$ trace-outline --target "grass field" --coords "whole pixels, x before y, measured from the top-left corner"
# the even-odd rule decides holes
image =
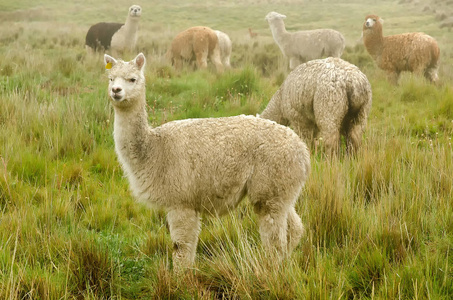
[[[213,117],[260,113],[288,73],[287,62],[273,41],[265,16],[271,10],[288,15],[285,21],[288,31],[329,27],[341,31],[348,41],[343,58],[359,66],[372,83],[373,103],[362,149],[355,155],[328,159],[312,149],[312,172],[296,208],[307,229],[307,234],[290,258],[279,264],[268,258],[261,247],[255,216],[246,201],[235,211],[221,218],[204,218],[194,270],[181,278],[171,272],[171,242],[163,211],[153,211],[133,200],[115,154],[112,134],[114,114],[107,97],[107,78],[101,56],[87,56],[84,47],[85,34],[90,25],[101,21],[124,22],[130,1],[99,2],[80,0],[68,3],[59,1],[5,1],[0,6],[0,299],[362,299],[452,299],[453,293],[453,225],[453,41],[451,32],[440,28],[434,11],[426,11],[425,7],[445,9],[448,1],[421,1],[417,4],[401,1],[298,1],[294,0],[196,1],[148,1],[139,4],[143,9],[138,47],[147,57],[147,98],[150,123],[155,126],[173,120],[197,117]],[[423,30],[437,39],[441,49],[440,83],[435,86],[416,76],[404,73],[397,87],[389,83],[361,45],[357,44],[365,16],[371,12],[385,18],[384,35]],[[227,32],[233,40],[232,70],[218,76],[213,70],[175,72],[164,59],[165,51],[174,36],[186,27],[204,25]],[[248,27],[259,34],[253,40],[248,35]],[[129,53],[123,59],[132,59],[138,53]]]

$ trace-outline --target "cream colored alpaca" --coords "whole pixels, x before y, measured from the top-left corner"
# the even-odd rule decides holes
[[[126,50],[133,51],[136,45],[137,39],[138,38],[139,20],[141,16],[142,11],[140,6],[136,5],[132,5],[129,9],[129,13],[125,23],[112,37],[111,44],[111,48],[114,53],[122,52]]]
[[[177,270],[189,267],[194,263],[200,228],[200,214],[221,215],[236,207],[247,193],[258,217],[258,222],[262,243],[266,249],[277,251],[281,256],[291,252],[305,231],[294,207],[310,169],[309,153],[306,146],[291,129],[271,121],[250,116],[180,120],[167,123],[157,128],[151,128],[147,121],[144,72],[145,56],[141,53],[133,60],[128,63],[105,54],[104,59],[110,80],[108,92],[115,111],[114,130],[115,149],[134,195],[140,201],[166,208],[171,238],[174,244],[173,263]]]
[[[284,55],[289,58],[290,62],[289,68],[292,70],[300,64],[314,59],[318,59],[324,57],[340,57],[342,54],[345,47],[345,37],[339,32],[332,29],[327,29],[305,30],[293,32],[288,32],[285,27],[284,20],[286,16],[276,12],[271,12],[266,15],[265,19],[268,21],[274,40],[281,50]]]
[[[139,20],[142,12],[141,7],[137,5],[132,5],[129,9],[127,18],[125,24],[117,23],[110,23],[102,22],[91,26],[87,33],[85,41],[87,52],[104,51],[109,50],[114,53],[122,52],[126,50],[132,51],[135,48],[137,40],[139,24]]]

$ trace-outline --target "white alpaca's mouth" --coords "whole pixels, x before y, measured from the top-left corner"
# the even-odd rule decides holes
[[[140,17],[141,15],[141,11],[137,9],[135,9],[131,11],[130,14],[132,17]]]
[[[111,98],[116,101],[120,101],[123,100],[123,96],[119,94],[116,94],[112,93]]]

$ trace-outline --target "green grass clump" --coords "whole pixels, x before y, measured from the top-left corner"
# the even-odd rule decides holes
[[[116,266],[113,262],[107,251],[101,247],[96,245],[95,241],[93,241],[80,239],[72,241],[69,255],[70,263],[69,261],[70,278],[72,293],[78,296],[86,297],[88,295],[96,296],[95,298],[107,299],[112,297],[114,282],[116,275]]]

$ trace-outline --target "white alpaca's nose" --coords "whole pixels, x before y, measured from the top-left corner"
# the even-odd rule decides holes
[[[116,94],[122,91],[122,88],[120,87],[112,87],[112,92]]]

